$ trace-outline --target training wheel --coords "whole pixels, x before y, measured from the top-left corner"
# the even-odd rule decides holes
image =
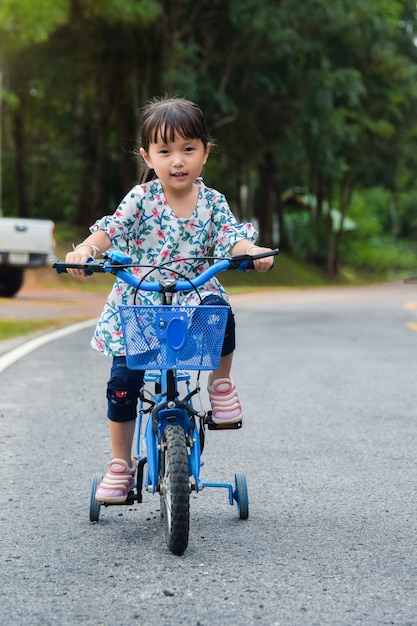
[[[103,478],[103,474],[99,473],[94,473],[91,486],[90,505],[90,522],[98,522],[100,517],[101,504],[95,499],[95,496],[97,488]]]
[[[244,474],[239,472],[235,474],[235,490],[233,496],[237,503],[238,515],[240,519],[247,519],[249,514],[248,491],[247,483],[246,478]]]

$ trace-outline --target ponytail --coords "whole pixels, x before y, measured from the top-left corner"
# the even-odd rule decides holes
[[[151,181],[156,179],[156,175],[155,171],[147,166],[146,165],[143,169],[140,179],[140,184],[143,184]]]

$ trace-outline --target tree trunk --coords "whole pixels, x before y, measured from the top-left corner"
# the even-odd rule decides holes
[[[400,223],[397,210],[395,198],[394,193],[391,193],[389,200],[389,209],[391,221],[391,231],[393,240],[395,241],[398,239],[400,232]]]
[[[98,66],[95,103],[96,114],[92,119],[86,117],[85,110],[81,107],[79,119],[80,125],[83,169],[77,206],[74,218],[75,225],[84,227],[90,225],[97,219],[108,213],[110,208],[109,182],[110,166],[110,131],[112,111],[111,90],[112,63],[105,51],[101,62]]]
[[[79,158],[81,163],[80,180],[77,203],[72,216],[73,225],[84,228],[89,225],[88,207],[91,200],[91,165],[93,149],[91,143],[91,138],[92,132],[90,119],[87,118],[86,109],[86,94],[84,88],[80,86],[77,96],[77,104],[75,113],[76,123],[75,133],[76,143],[80,148]]]
[[[336,239],[331,214],[329,209],[329,213],[327,217],[327,245],[326,264],[326,268],[327,274],[331,277],[336,274]]]
[[[282,194],[279,182],[275,182],[274,188],[275,190],[276,212],[277,219],[278,223],[278,241],[273,244],[278,243],[279,247],[281,251],[289,251],[290,247],[285,225],[285,205],[281,198]],[[275,176],[276,181],[279,180]]]
[[[260,193],[260,202],[257,214],[259,223],[259,229],[260,235],[259,240],[259,244],[268,247],[273,247],[273,221],[275,198],[274,180],[275,172],[275,162],[272,152],[266,152],[259,167]]]
[[[108,213],[109,209],[109,160],[108,151],[109,129],[107,113],[109,112],[106,106],[102,104],[100,111],[97,132],[97,139],[95,149],[95,160],[92,184],[92,194],[90,208],[90,218],[92,222]]]
[[[345,229],[344,228],[345,219],[350,205],[355,185],[354,181],[347,178],[341,183],[339,204],[340,210],[340,222],[338,231],[334,235],[334,252],[332,266],[333,264],[333,274],[337,275],[340,263],[340,249],[343,241]]]
[[[319,220],[323,214],[324,193],[323,184],[323,179],[322,175],[318,172],[316,180],[316,200],[317,204],[316,209],[316,215]]]
[[[30,217],[30,210],[27,193],[27,187],[25,161],[26,154],[25,145],[25,138],[24,117],[21,108],[19,107],[14,114],[13,124],[15,151],[15,164],[16,186],[16,191],[18,202],[18,211],[19,217],[25,218]]]

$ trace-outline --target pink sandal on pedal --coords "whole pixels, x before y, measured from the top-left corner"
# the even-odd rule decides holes
[[[122,459],[116,458],[108,462],[108,471],[104,476],[96,491],[95,498],[98,502],[109,504],[125,504],[129,492],[135,484],[136,465],[134,462],[132,467],[129,467],[126,461]]]
[[[212,421],[216,424],[236,423],[241,421],[243,416],[243,412],[235,386],[232,380],[228,378],[219,378],[209,383],[207,388],[212,408]]]

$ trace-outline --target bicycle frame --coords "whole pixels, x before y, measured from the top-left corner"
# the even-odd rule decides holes
[[[191,376],[186,366],[181,370],[181,363],[186,363],[191,370],[216,369],[214,357],[221,358],[217,338],[222,327],[220,322],[227,314],[225,306],[217,306],[204,324],[198,313],[189,327],[189,311],[200,307],[178,307],[172,304],[173,293],[189,291],[201,286],[216,274],[228,269],[243,271],[253,268],[252,260],[278,254],[278,249],[257,255],[241,255],[218,261],[192,279],[149,281],[139,279],[125,269],[132,265],[131,258],[115,253],[109,255],[110,260],[88,262],[84,264],[68,264],[59,260],[53,264],[58,274],[70,268],[82,269],[88,274],[95,272],[113,273],[134,288],[161,294],[161,304],[152,307],[128,306],[119,308],[123,326],[125,309],[133,310],[133,337],[124,331],[128,367],[145,370],[137,421],[136,453],[138,458],[136,493],[132,490],[123,504],[131,505],[135,501],[142,502],[142,488],[161,495],[161,513],[166,519],[167,546],[174,554],[181,555],[187,547],[189,526],[189,494],[191,490],[198,492],[205,487],[218,487],[227,489],[231,506],[236,502],[240,519],[248,519],[248,496],[246,479],[243,473],[235,473],[235,489],[230,483],[216,482],[204,482],[200,480],[201,455],[204,445],[204,427],[217,431],[222,427],[211,422],[211,412],[197,411],[193,405],[193,397],[200,392],[199,377],[191,391]],[[90,505],[90,520],[96,523],[99,519],[101,505],[95,498],[95,492],[102,476],[97,472],[93,477]],[[201,359],[208,359],[203,366],[200,360],[190,364],[187,341],[189,332],[196,347],[205,344],[206,350],[201,352]],[[176,356],[170,361],[169,351],[181,350],[184,345],[187,356],[182,361]],[[142,348],[141,341],[147,339],[146,334],[152,334],[152,323],[157,325],[156,336]],[[213,325],[215,344],[204,343]],[[134,344],[133,364],[129,365],[129,340]],[[157,353],[162,361],[142,356]],[[180,398],[180,382],[185,384],[185,395]],[[149,316],[149,309],[156,310],[159,317]],[[150,367],[163,362],[161,370]],[[202,335],[188,329],[196,326]],[[216,307],[204,306],[200,308],[207,311]],[[226,427],[239,428],[242,422]],[[147,477],[144,481],[144,466],[147,465]],[[144,425],[144,415],[149,414]],[[149,385],[155,386],[151,392]],[[142,442],[145,448],[142,454]]]

